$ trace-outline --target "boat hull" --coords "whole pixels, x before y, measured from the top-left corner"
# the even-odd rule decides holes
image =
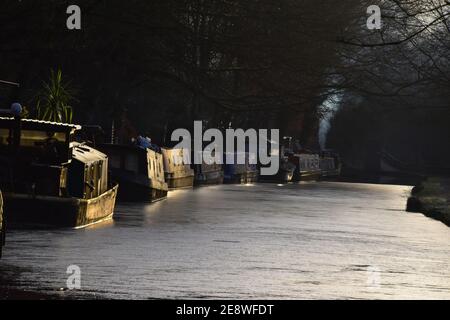
[[[199,174],[196,174],[195,180],[194,181],[194,185],[197,186],[215,185],[219,184],[223,184],[224,180],[224,178],[223,171],[210,171],[212,172],[207,172]]]
[[[161,151],[163,156],[164,168],[164,176],[169,190],[192,188],[194,184],[194,179],[195,171],[190,167],[190,162],[184,149],[168,149],[162,148]]]
[[[244,172],[246,173],[235,174],[227,176],[225,176],[224,181],[224,183],[229,184],[243,184],[254,183],[258,181],[258,172]]]
[[[112,219],[118,189],[118,185],[116,185],[98,197],[91,199],[65,198],[61,197],[41,196],[35,196],[23,194],[7,193],[4,194],[4,209],[7,215],[8,224],[14,227],[30,227],[81,228],[107,220]]]
[[[277,183],[287,183],[292,182],[293,176],[293,170],[287,170],[280,168],[280,169],[276,175],[268,176],[261,175],[259,176],[259,180],[260,182]]]
[[[154,202],[166,199],[167,197],[168,190],[162,189],[153,188],[149,185],[126,180],[116,180],[121,187],[118,196],[118,201],[125,202]]]
[[[339,177],[341,173],[341,165],[338,154],[328,152],[329,156],[326,155],[320,158],[320,162],[321,178],[323,180],[330,180],[335,179]]]
[[[330,179],[334,179],[338,178],[341,174],[341,170],[339,169],[335,169],[333,170],[323,170],[321,175],[321,179],[324,180]]]
[[[176,178],[166,177],[166,181],[168,185],[169,190],[192,188],[194,184],[194,176],[192,175],[190,176],[178,177]]]
[[[321,171],[312,171],[298,172],[298,171],[294,173],[292,181],[293,180],[294,182],[309,181],[316,181],[320,179],[322,175]]]

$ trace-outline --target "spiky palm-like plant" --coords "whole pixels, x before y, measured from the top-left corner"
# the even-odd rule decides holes
[[[68,104],[74,100],[73,92],[68,82],[63,82],[61,69],[58,69],[55,73],[54,69],[50,71],[50,78],[48,82],[44,82],[42,90],[39,92],[37,105],[38,117],[40,120],[71,123],[73,116],[73,108]]]

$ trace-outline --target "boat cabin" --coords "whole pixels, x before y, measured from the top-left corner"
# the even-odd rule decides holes
[[[222,184],[224,179],[224,175],[223,168],[222,164],[217,163],[211,159],[207,160],[203,159],[203,154],[200,150],[199,152],[193,153],[194,161],[194,171],[195,173],[194,184],[198,186],[203,185],[207,185]],[[213,152],[212,157],[216,156]]]
[[[321,175],[320,162],[320,158],[318,154],[300,153],[302,154],[294,154],[289,156],[289,161],[296,166],[294,173],[293,179],[294,181],[317,180]]]
[[[246,152],[241,153],[235,152],[230,153],[225,153],[224,160],[225,158],[224,173],[224,182],[229,183],[249,183],[256,182],[258,178],[258,171],[257,164],[252,164],[252,162],[256,162],[256,155]],[[245,159],[245,163],[238,164],[239,157]]]
[[[3,191],[54,196],[67,196],[67,177],[68,167],[73,158],[73,138],[75,131],[80,129],[80,126],[69,124],[63,124],[36,120],[1,117],[0,122],[0,185]]]
[[[194,170],[191,168],[190,163],[189,154],[186,154],[183,149],[168,149],[162,148],[161,150],[163,155],[164,165],[165,178],[168,185],[169,189],[185,188],[192,187],[194,180]]]
[[[5,201],[5,210],[8,216],[8,222],[14,223],[18,226],[40,226],[80,228],[112,218],[118,186],[109,186],[108,179],[108,160],[107,156],[92,148],[74,141],[74,133],[82,127],[77,125],[56,123],[44,121],[15,118],[0,118],[0,187],[3,193]]]
[[[325,177],[336,177],[340,175],[342,166],[339,154],[331,150],[326,150],[321,153],[320,162],[320,168],[322,172],[322,176]]]
[[[69,166],[67,181],[68,189],[70,195],[77,198],[86,199],[96,198],[106,192],[109,186],[108,181],[108,158],[106,155],[95,149],[86,145],[80,144],[75,144],[73,151],[73,159]]]
[[[104,152],[109,158],[110,170],[113,178],[120,183],[121,187],[119,191],[119,197],[128,200],[140,200],[149,197],[152,202],[166,197],[168,189],[167,183],[165,182],[163,156],[162,154],[153,150],[133,145],[104,144],[99,146],[100,150]]]

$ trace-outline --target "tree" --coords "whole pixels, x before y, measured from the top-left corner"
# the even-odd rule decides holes
[[[363,152],[374,158],[378,157],[377,149],[388,151],[400,160],[420,166],[438,165],[444,167],[450,158],[450,152],[446,142],[449,133],[447,124],[450,119],[450,77],[450,41],[449,32],[450,2],[443,0],[408,1],[398,0],[389,0],[382,3],[383,27],[379,32],[360,28],[363,18],[354,21],[352,31],[339,39],[342,45],[341,62],[337,69],[339,86],[346,96],[332,121],[332,127],[329,136],[329,146],[339,150],[349,162],[364,158]]]

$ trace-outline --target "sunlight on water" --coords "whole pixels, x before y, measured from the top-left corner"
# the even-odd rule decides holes
[[[300,185],[288,184],[280,188],[275,184],[257,184],[249,186],[224,185],[177,191],[170,194],[167,200],[151,204],[118,204],[114,221],[91,227],[84,230],[10,231],[4,257],[0,262],[1,274],[10,278],[16,286],[53,292],[66,286],[68,265],[78,265],[81,270],[81,291],[60,291],[61,296],[75,297],[140,298],[262,298],[305,299],[326,298],[350,299],[369,298],[384,299],[443,298],[450,299],[450,230],[443,224],[418,214],[405,213],[404,209],[410,188],[401,186],[334,183],[308,183]]]

